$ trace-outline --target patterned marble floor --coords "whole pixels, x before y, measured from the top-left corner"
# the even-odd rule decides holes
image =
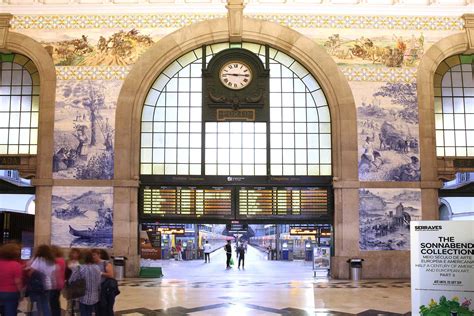
[[[164,277],[157,279],[126,279],[120,282],[121,293],[117,298],[115,306],[116,315],[162,315],[219,316],[236,315],[240,316],[295,315],[365,315],[409,315],[410,307],[410,280],[363,280],[358,282],[317,279],[313,278],[312,265],[301,261],[287,262],[267,261],[264,254],[253,248],[249,248],[244,270],[235,269],[225,270],[225,251],[219,250],[212,254],[210,264],[199,261],[164,261],[159,263],[163,269]]]
[[[410,310],[410,280],[366,280],[355,282],[344,280],[327,280],[314,278],[311,263],[300,261],[289,262],[267,261],[264,254],[253,248],[249,248],[244,270],[234,269],[225,270],[225,251],[219,250],[212,254],[210,264],[199,261],[165,261],[160,263],[165,276],[160,279],[127,279],[121,282],[121,288],[125,296],[118,298],[116,306],[117,314],[122,315],[236,315],[240,316],[251,315],[370,315],[408,315]]]

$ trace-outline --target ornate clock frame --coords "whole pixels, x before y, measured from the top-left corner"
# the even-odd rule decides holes
[[[256,54],[248,50],[241,48],[230,48],[217,53],[209,62],[206,67],[206,57],[203,58],[202,83],[203,91],[203,122],[208,121],[269,121],[269,49],[266,45],[266,56],[265,65],[262,61]],[[241,62],[248,66],[252,74],[252,80],[246,87],[237,90],[226,87],[220,80],[220,71],[223,66],[231,61]],[[202,55],[206,56],[205,47]]]

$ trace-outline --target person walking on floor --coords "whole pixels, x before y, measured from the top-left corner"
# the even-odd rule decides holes
[[[210,264],[210,256],[211,250],[211,246],[207,240],[206,241],[203,247],[205,260],[205,263],[209,262]]]
[[[36,314],[34,311],[31,315],[51,316],[50,298],[51,292],[55,283],[56,273],[56,269],[55,258],[50,246],[46,245],[40,245],[37,249],[33,260],[29,268],[29,282],[30,286],[34,282],[42,282],[42,289],[32,289],[29,293],[30,299],[32,303],[36,303]]]
[[[19,302],[21,296],[20,294],[23,288],[22,279],[22,274],[23,268],[20,263],[21,249],[20,245],[15,243],[8,243],[0,246],[0,301],[3,305],[3,315],[8,316],[16,316]]]
[[[83,253],[84,264],[79,266],[73,270],[68,282],[72,282],[79,279],[85,279],[86,287],[85,295],[79,299],[80,305],[80,316],[92,316],[95,306],[99,301],[100,290],[101,282],[101,271],[99,267],[96,263],[90,250],[85,250]]]
[[[67,262],[66,275],[66,280],[69,280],[74,270],[78,269],[80,265],[81,255],[82,257],[81,251],[77,248],[72,248],[69,253]],[[71,300],[67,300],[67,307],[66,311],[71,314],[69,315],[75,316],[74,311],[76,306],[77,306],[77,310],[79,310],[79,300],[77,299],[69,299]]]
[[[226,245],[225,245],[224,249],[226,253],[226,268],[229,269],[231,268],[230,263],[232,255],[232,251],[231,242],[232,241],[228,240]]]
[[[113,267],[108,254],[104,249],[93,249],[92,254],[94,262],[99,268],[101,272],[101,286],[100,299],[98,304],[96,304],[96,315],[103,316],[113,316],[114,314],[113,309],[116,295],[107,289],[107,285],[109,279],[114,281],[114,274]]]
[[[181,241],[179,241],[176,246],[177,258],[178,261],[182,261],[182,248]]]
[[[55,257],[55,262],[56,268],[54,280],[50,294],[50,305],[52,316],[61,316],[60,298],[61,290],[63,289],[65,281],[66,262],[65,261],[62,250],[54,244],[51,248],[52,252]]]
[[[245,247],[243,243],[242,242],[238,248],[237,247],[238,263],[238,268],[239,270],[242,262],[242,269],[244,269],[245,259]]]

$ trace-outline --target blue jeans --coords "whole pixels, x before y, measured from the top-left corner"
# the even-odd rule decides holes
[[[94,310],[95,305],[88,305],[81,303],[80,304],[80,316],[92,316],[92,314]]]
[[[50,291],[46,291],[43,293],[31,293],[30,295],[30,299],[32,303],[36,302],[36,312],[31,314],[34,315],[51,316],[51,312],[49,300],[50,298]]]
[[[7,316],[16,316],[17,314],[18,303],[20,296],[21,295],[17,292],[0,292],[0,302],[2,302],[4,310],[4,315]]]

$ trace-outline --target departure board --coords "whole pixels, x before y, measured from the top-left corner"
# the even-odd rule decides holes
[[[308,217],[322,215],[328,212],[328,190],[323,188],[301,187],[241,187],[239,190],[239,199],[238,204],[239,206],[238,215],[248,217],[264,217],[273,216]]]
[[[143,188],[141,200],[142,206],[142,213],[144,216],[173,217],[199,217],[203,216],[216,217],[227,217],[232,215],[232,190],[228,188],[216,187],[201,188],[191,187],[157,187],[155,188]]]

